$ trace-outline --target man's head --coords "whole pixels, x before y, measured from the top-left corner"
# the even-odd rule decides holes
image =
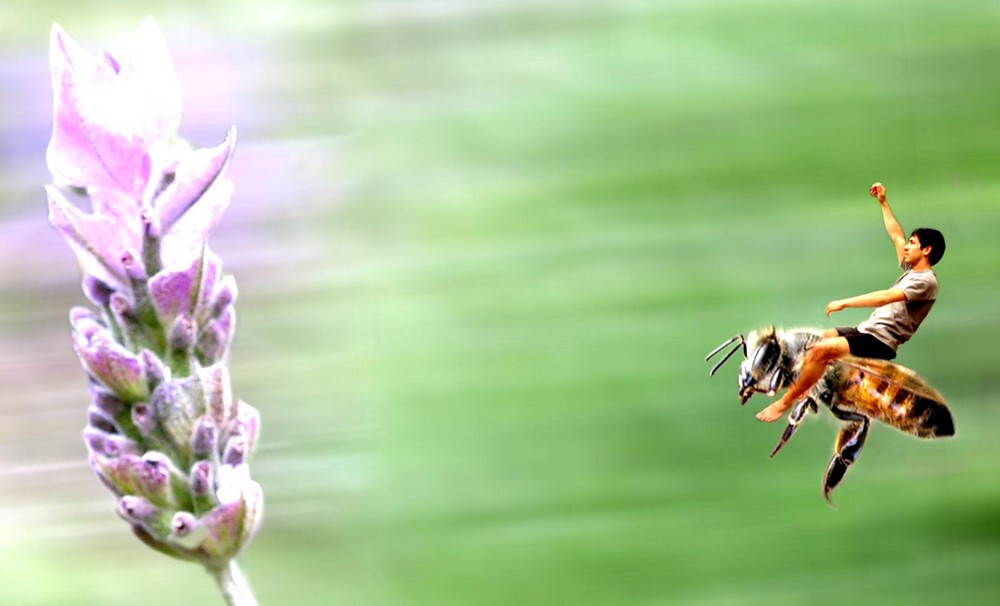
[[[911,265],[914,265],[916,260],[925,254],[931,266],[935,265],[943,256],[946,247],[944,238],[940,231],[932,228],[917,228],[912,232],[909,240],[904,250],[904,260]]]

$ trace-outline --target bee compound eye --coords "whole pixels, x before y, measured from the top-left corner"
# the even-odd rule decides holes
[[[751,368],[759,376],[761,376],[769,371],[775,365],[778,348],[773,342],[764,342],[754,353],[751,363]]]

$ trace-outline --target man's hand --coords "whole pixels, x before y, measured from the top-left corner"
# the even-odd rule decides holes
[[[840,300],[829,302],[825,310],[825,315],[828,317],[834,312],[840,311],[846,308],[846,305]]]
[[[884,186],[880,183],[876,183],[871,186],[870,191],[870,195],[877,198],[880,203],[884,203],[886,200],[886,191]]]

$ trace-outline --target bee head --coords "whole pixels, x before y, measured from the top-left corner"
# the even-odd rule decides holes
[[[782,344],[777,330],[773,326],[768,328],[750,332],[746,339],[746,358],[740,367],[738,378],[738,387],[741,404],[745,404],[754,393],[763,392],[771,395],[780,388],[784,386],[787,378],[781,364],[782,354]]]

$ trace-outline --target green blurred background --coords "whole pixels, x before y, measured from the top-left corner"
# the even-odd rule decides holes
[[[238,191],[211,244],[240,283],[240,324],[232,360],[234,390],[264,414],[263,441],[252,466],[267,498],[265,525],[242,561],[262,604],[454,605],[877,604],[1000,603],[1000,397],[995,385],[1000,333],[998,123],[1000,116],[1000,2],[626,1],[132,2],[4,2],[0,38],[0,603],[22,605],[221,604],[212,580],[197,567],[163,558],[134,540],[87,466],[80,434],[85,418],[84,377],[69,347],[67,310],[84,302],[72,254],[46,224],[44,152],[52,122],[46,45],[55,19],[87,48],[115,50],[148,13],[156,16],[177,63],[186,101],[181,133],[198,145],[215,145],[232,122],[241,130],[231,173]],[[956,439],[924,443],[879,425],[830,509],[821,499],[821,480],[836,429],[828,414],[806,425],[776,459],[767,458],[782,429],[753,419],[765,398],[737,405],[733,363],[710,381],[703,356],[726,337],[766,324],[829,326],[862,321],[862,309],[823,317],[827,301],[886,287],[899,273],[868,185],[882,180],[903,227],[936,226],[948,237],[939,305],[897,361],[918,370],[948,397],[959,429]]]

